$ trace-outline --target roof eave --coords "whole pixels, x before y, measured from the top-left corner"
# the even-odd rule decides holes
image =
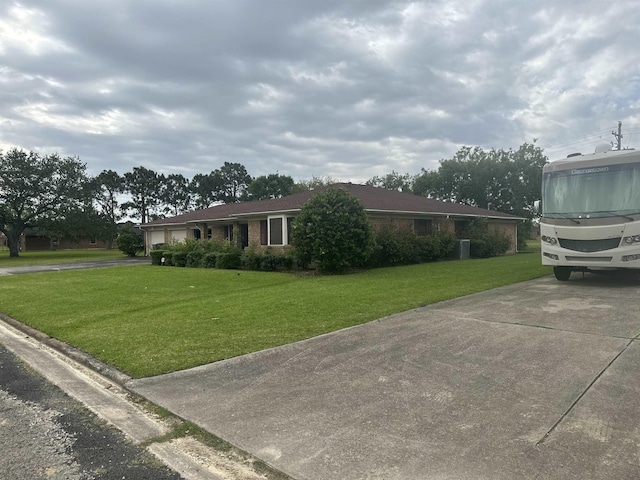
[[[369,209],[365,208],[365,211],[370,213],[391,214],[416,215],[416,214],[423,215],[445,216],[472,217],[483,217],[495,219],[516,221],[527,220],[523,217],[513,216],[507,217],[495,215],[465,213],[447,212],[424,211],[412,210],[407,211],[395,210],[373,209]]]

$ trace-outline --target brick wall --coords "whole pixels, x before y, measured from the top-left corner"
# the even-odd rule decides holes
[[[24,237],[23,250],[28,251],[66,250],[75,249],[104,249],[108,247],[108,243],[97,240],[94,244],[88,239],[83,239],[78,242],[75,242],[68,239],[60,239],[57,243],[57,245],[52,244],[50,237],[40,236],[28,236]],[[116,247],[115,242],[114,243],[114,247]]]
[[[498,222],[489,222],[488,228],[492,231],[505,235],[510,238],[511,243],[509,248],[506,253],[516,253],[516,225],[508,223]]]

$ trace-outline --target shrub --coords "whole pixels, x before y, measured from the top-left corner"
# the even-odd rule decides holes
[[[275,271],[278,269],[280,256],[272,254],[265,254],[260,258],[260,262],[259,269],[262,271]]]
[[[421,236],[416,235],[410,227],[406,226],[399,227],[391,224],[384,224],[376,231],[374,237],[374,251],[371,257],[370,266],[375,267],[402,265],[434,261],[446,257],[453,251],[454,243],[454,235],[446,230],[439,231],[432,234]]]
[[[295,259],[293,255],[281,255],[283,256],[279,256],[279,269],[286,270],[293,270],[295,265]]]
[[[195,268],[201,267],[203,258],[205,252],[196,250],[197,251],[191,251],[187,253],[186,267]]]
[[[264,255],[258,254],[255,250],[255,248],[251,248],[251,249],[243,254],[241,258],[241,266],[248,270],[256,270],[256,271],[261,269],[261,261]]]
[[[117,238],[118,249],[128,256],[133,257],[137,255],[140,252],[144,251],[144,242],[141,236],[136,233],[131,227],[125,227],[120,233]]]
[[[293,270],[295,261],[293,255],[284,255],[268,253],[258,253],[253,249],[244,253],[241,258],[241,267],[248,270],[267,271]]]
[[[454,233],[444,230],[425,236],[417,237],[416,251],[421,262],[426,262],[435,261],[449,256],[454,251]]]
[[[173,252],[169,251],[164,251],[165,262],[165,266],[173,266]]]
[[[517,245],[518,251],[522,251],[527,249],[527,241],[531,239],[532,233],[534,229],[533,223],[531,219],[528,219],[522,223],[518,225],[517,230]]]
[[[508,250],[511,244],[511,240],[507,235],[494,231],[489,231],[488,222],[486,218],[478,217],[472,221],[470,226],[466,233],[470,240],[470,256],[473,258],[487,258],[502,255]]]
[[[174,252],[172,257],[172,261],[175,266],[180,267],[185,267],[187,262],[187,252],[181,251],[177,252]]]
[[[374,234],[374,249],[371,256],[370,265],[376,267],[400,265],[418,262],[416,251],[416,236],[409,227],[401,227],[391,224],[382,224]]]
[[[240,252],[236,251],[235,252],[221,253],[217,254],[216,263],[216,268],[221,269],[236,269],[240,267],[241,263],[241,256]]]
[[[151,260],[151,264],[154,265],[161,265],[161,259],[163,258],[164,254],[164,250],[152,250],[150,253]]]
[[[293,257],[289,255],[264,254],[261,259],[260,270],[265,271],[290,270],[293,268],[294,261]]]
[[[354,197],[343,190],[336,188],[329,188],[328,190],[318,193],[303,206],[300,213],[292,222],[292,238],[296,253],[301,265],[305,266],[316,261],[319,269],[328,272],[341,272],[353,267],[364,266],[372,250],[373,238],[371,226],[362,204]]]
[[[207,268],[215,268],[217,259],[218,253],[211,252],[209,253],[205,253],[202,260],[202,267]]]
[[[209,239],[207,240],[200,240],[200,244],[202,249],[205,253],[211,253],[222,252],[226,248],[228,243],[230,246],[230,242],[224,242],[219,240],[213,239]]]

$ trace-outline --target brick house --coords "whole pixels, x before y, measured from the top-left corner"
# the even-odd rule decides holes
[[[511,240],[511,246],[507,253],[516,253],[517,225],[525,219],[510,214],[463,205],[370,186],[347,183],[339,183],[328,187],[299,193],[276,199],[220,205],[154,221],[141,225],[144,235],[147,255],[154,245],[194,238],[228,240],[243,248],[251,246],[259,250],[268,248],[272,251],[285,251],[291,248],[290,235],[291,222],[300,211],[303,205],[316,194],[329,188],[343,189],[361,202],[370,219],[373,227],[390,223],[409,226],[418,235],[429,234],[435,226],[461,232],[469,222],[477,217],[487,218],[490,227],[507,235]]]
[[[83,249],[104,249],[108,248],[108,243],[94,238],[82,238],[78,240],[74,240],[63,238],[58,238],[40,234],[31,229],[27,229],[20,237],[20,251],[47,251],[60,250]],[[0,232],[0,248],[8,247],[8,241],[4,235]]]

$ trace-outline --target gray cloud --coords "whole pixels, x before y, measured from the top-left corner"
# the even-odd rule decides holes
[[[566,154],[571,139],[583,138],[590,150],[600,138],[611,141],[610,130],[620,120],[629,125],[640,124],[639,12],[633,0],[604,4],[598,1],[381,1],[197,0],[181,2],[152,0],[97,2],[74,0],[41,0],[0,6],[0,145],[80,156],[94,175],[106,167],[123,173],[140,164],[164,173],[178,172],[190,176],[217,168],[225,161],[242,163],[253,176],[276,172],[302,179],[321,174],[344,180],[361,181],[393,171],[417,173],[423,168],[437,168],[438,160],[451,157],[461,145],[511,149],[536,138],[552,157]]]

